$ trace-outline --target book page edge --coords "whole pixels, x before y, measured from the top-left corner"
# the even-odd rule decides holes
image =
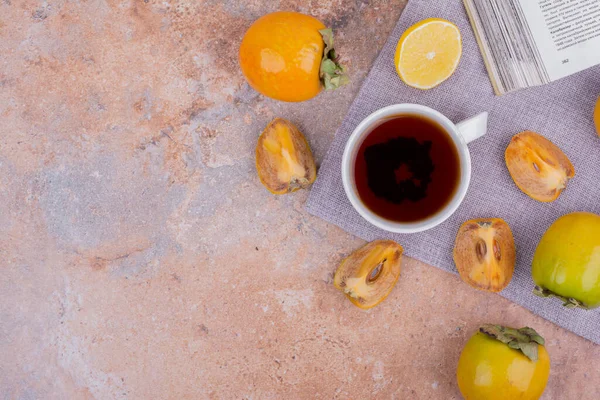
[[[491,65],[492,61],[488,59],[483,42],[483,40],[476,26],[473,11],[471,10],[467,0],[463,0],[463,3],[469,18],[470,23],[480,50],[480,53],[482,57],[487,70],[488,76],[492,85],[494,91],[497,96],[500,96],[507,93],[501,91],[495,78],[493,73],[493,69]]]

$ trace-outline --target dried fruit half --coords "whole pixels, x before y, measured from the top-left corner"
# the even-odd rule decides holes
[[[600,97],[599,97],[595,107],[594,116],[594,121],[598,135],[600,136]]]
[[[574,177],[575,173],[574,167],[566,155],[553,143],[539,134],[529,131],[525,131],[514,136],[507,148],[505,154],[506,165],[516,185],[526,194],[532,198],[541,202],[551,202],[556,200],[567,184],[568,180]]]
[[[401,261],[403,250],[402,246],[391,240],[379,240],[370,243],[359,249],[343,260],[336,272],[334,278],[334,286],[344,292],[351,302],[362,309],[369,309],[381,303],[389,294],[395,285],[400,275],[401,269]]]
[[[457,235],[453,254],[456,266],[463,281],[476,289],[493,292],[500,292],[510,283],[514,270],[516,258],[516,252],[513,235],[509,226],[504,220],[496,218],[489,219],[475,219],[465,222],[460,228]]]
[[[290,121],[276,117],[266,128],[259,137],[256,149],[256,166],[260,181],[272,194],[284,194],[306,188],[312,184],[316,178],[316,169],[311,150],[303,134]]]

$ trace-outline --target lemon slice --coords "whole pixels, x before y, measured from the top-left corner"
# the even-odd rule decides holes
[[[398,43],[395,56],[395,66],[400,77],[408,86],[426,90],[437,86],[449,78],[455,71],[460,61],[462,53],[462,38],[459,28],[454,24],[444,19],[433,18],[422,21],[412,26],[403,34]]]

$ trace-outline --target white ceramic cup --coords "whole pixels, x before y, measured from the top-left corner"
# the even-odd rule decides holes
[[[356,128],[350,137],[346,145],[342,161],[342,177],[344,189],[349,200],[358,213],[370,223],[384,230],[395,233],[412,233],[421,232],[432,228],[442,223],[455,212],[463,200],[467,192],[471,177],[471,159],[467,144],[487,133],[488,112],[484,112],[474,117],[457,124],[450,121],[446,116],[435,110],[425,106],[414,104],[399,104],[383,108],[373,113],[362,121]],[[361,200],[356,187],[354,170],[357,153],[364,139],[378,126],[388,120],[403,115],[419,115],[435,122],[441,126],[451,138],[455,145],[459,155],[460,165],[460,182],[452,198],[442,210],[423,220],[407,223],[392,221],[378,215],[369,209]]]

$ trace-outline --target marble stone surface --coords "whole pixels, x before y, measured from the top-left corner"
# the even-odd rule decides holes
[[[341,259],[364,243],[303,211],[307,191],[280,197],[270,195],[259,183],[254,166],[254,148],[258,133],[276,115],[293,120],[306,134],[320,163],[361,82],[404,7],[406,0],[189,0],[0,0],[0,399],[460,399],[454,372],[462,346],[482,322],[535,327],[546,337],[553,369],[544,399],[600,399],[600,348],[551,324],[496,295],[473,291],[452,275],[413,260],[405,260],[401,280],[386,302],[367,312],[357,309],[332,287],[332,275]],[[302,104],[284,104],[261,97],[247,86],[237,66],[237,47],[246,29],[258,16],[280,9],[292,9],[314,15],[336,30],[339,50],[352,73],[352,85]]]

